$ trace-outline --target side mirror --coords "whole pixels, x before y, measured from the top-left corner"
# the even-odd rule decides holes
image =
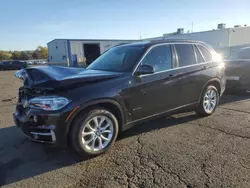
[[[137,70],[136,73],[136,75],[139,75],[152,74],[154,73],[154,67],[150,65],[146,64],[142,64],[144,65],[140,65]]]

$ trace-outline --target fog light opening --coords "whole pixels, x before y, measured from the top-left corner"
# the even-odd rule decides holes
[[[35,116],[33,116],[33,120],[36,124],[38,122],[38,118],[35,114]]]
[[[33,137],[36,141],[38,139],[38,135],[36,134],[34,134]]]

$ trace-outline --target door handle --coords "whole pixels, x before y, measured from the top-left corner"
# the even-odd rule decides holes
[[[171,74],[170,73],[169,77],[172,78],[176,76],[177,75]]]
[[[141,89],[141,92],[144,96],[146,93],[144,89]]]
[[[207,66],[203,66],[202,69],[202,70],[206,70],[207,68]]]

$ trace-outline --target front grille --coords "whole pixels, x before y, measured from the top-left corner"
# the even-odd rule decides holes
[[[40,93],[37,93],[37,91],[30,89],[22,87],[19,89],[19,98],[20,102],[25,99],[29,99],[43,94]]]
[[[27,100],[31,99],[32,98],[40,96],[45,94],[45,93],[34,89],[30,89],[22,87],[20,89],[19,87],[18,100],[18,104],[22,105],[23,107],[24,105],[24,109],[27,109],[27,106],[25,107],[24,103],[28,101]]]

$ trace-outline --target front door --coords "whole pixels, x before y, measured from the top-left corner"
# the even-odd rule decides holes
[[[173,66],[173,57],[172,52],[171,45],[164,44],[164,45],[155,46],[149,51],[145,57],[141,62],[141,64],[148,64],[154,67],[155,72],[152,74],[136,76],[133,77],[130,90],[133,95],[133,105],[129,105],[133,108],[131,109],[132,121],[135,121],[150,116],[158,114],[173,109],[177,107],[176,100],[178,100],[178,88],[176,76],[176,70],[172,70]]]

